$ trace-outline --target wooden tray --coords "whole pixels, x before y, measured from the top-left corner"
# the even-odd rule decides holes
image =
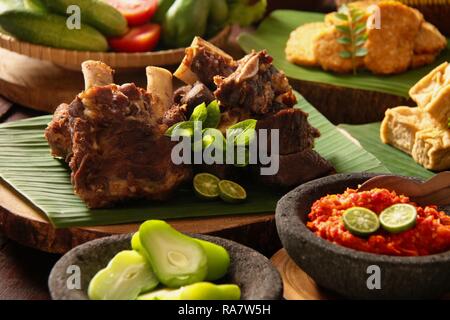
[[[312,278],[310,277],[299,267],[295,263],[288,255],[285,249],[280,249],[271,259],[271,261],[280,273],[283,280],[284,290],[284,298],[288,300],[330,300],[343,299],[343,298],[318,286]],[[445,300],[450,300],[450,294],[449,294],[442,298]]]
[[[63,253],[80,244],[94,239],[111,235],[135,232],[138,228],[139,224],[133,224],[93,227],[58,229],[53,228],[40,210],[36,208],[27,200],[18,194],[4,182],[0,180],[0,232],[9,238],[27,246],[51,253]],[[269,256],[281,247],[277,234],[275,225],[274,214],[253,214],[255,215],[232,216],[205,218],[176,219],[168,221],[177,229],[184,232],[207,234],[219,236],[239,242],[255,249]]]
[[[0,47],[30,57],[51,62],[65,69],[79,71],[82,62],[88,60],[97,60],[102,61],[114,69],[143,68],[150,65],[157,66],[172,65],[180,63],[185,54],[185,48],[141,53],[126,53],[104,52],[94,52],[78,51],[53,48],[21,41],[11,36],[0,33]],[[218,34],[208,41],[220,47],[221,47],[227,42],[231,27],[227,26]]]

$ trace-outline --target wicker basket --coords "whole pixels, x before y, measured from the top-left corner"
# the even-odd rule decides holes
[[[424,16],[427,21],[435,25],[441,32],[447,36],[450,36],[450,0],[397,0],[403,3],[412,7],[416,8],[423,13]],[[335,0],[337,5],[339,6],[343,4],[356,1],[354,0]]]
[[[114,69],[123,69],[142,68],[148,66],[166,66],[175,65],[181,62],[185,54],[185,48],[141,53],[125,53],[103,52],[88,52],[60,49],[43,46],[17,40],[17,39],[8,35],[0,33],[0,47],[11,51],[37,59],[51,62],[66,69],[79,71],[82,62],[88,60],[97,60],[102,61],[110,66]],[[223,47],[227,42],[231,27],[227,27],[209,41],[219,47]]]

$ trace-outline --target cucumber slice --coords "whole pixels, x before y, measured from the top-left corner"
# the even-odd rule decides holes
[[[366,208],[360,207],[353,207],[348,209],[344,212],[342,217],[345,226],[348,231],[353,234],[359,236],[367,236],[377,231],[380,227],[380,223],[377,215],[372,211]]]
[[[153,289],[157,286],[159,282],[152,270],[150,264],[142,255],[135,251],[128,250],[119,252],[109,263],[107,267],[99,271],[90,282],[88,289],[88,295],[91,300],[135,300],[139,294]]]
[[[195,241],[200,244],[206,253],[208,270],[205,280],[210,281],[214,281],[219,279],[225,276],[228,271],[230,264],[230,257],[226,249],[219,245],[206,241],[194,238],[191,238]],[[137,251],[146,256],[145,250],[143,250],[140,240],[139,232],[136,232],[132,238],[132,248]]]
[[[414,227],[416,223],[417,215],[417,209],[413,205],[407,204],[396,204],[385,209],[380,215],[380,221],[382,228],[391,233],[398,233],[406,231]]]
[[[201,245],[191,238],[177,231],[164,221],[150,220],[141,225],[139,231],[141,245],[144,249],[159,280],[165,285],[172,288],[187,285],[204,280],[207,274],[207,257],[205,252]]]
[[[231,284],[217,285],[205,282],[198,283],[183,287],[179,289],[165,289],[159,290],[139,296],[137,300],[239,300],[241,295],[240,288],[236,285]]]

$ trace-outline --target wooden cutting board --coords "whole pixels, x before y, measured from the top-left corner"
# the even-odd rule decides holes
[[[0,95],[17,104],[38,110],[52,113],[56,107],[63,102],[70,103],[75,97],[84,87],[84,80],[81,72],[67,70],[48,62],[35,59],[0,48]],[[146,87],[146,77],[144,69],[130,70],[117,70],[115,76],[116,83],[122,83],[133,82],[142,87]]]
[[[134,232],[138,229],[139,224],[130,224],[94,227],[55,229],[48,221],[43,213],[4,182],[0,180],[0,232],[9,238],[27,246],[51,253],[65,253],[75,246],[94,239],[111,235]],[[281,247],[276,231],[274,214],[252,214],[254,215],[230,216],[203,218],[196,218],[169,220],[168,222],[177,229],[183,232],[209,234],[224,237],[244,244],[270,256]]]
[[[280,249],[271,259],[271,261],[280,273],[283,281],[284,289],[284,298],[287,300],[332,300],[341,299],[343,298],[322,288],[317,285],[314,280],[310,277],[290,258],[285,249]],[[445,300],[450,300],[450,294],[449,294],[442,298]]]

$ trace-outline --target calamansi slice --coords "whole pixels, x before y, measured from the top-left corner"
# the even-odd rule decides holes
[[[409,230],[415,226],[417,217],[417,212],[416,208],[412,205],[408,204],[397,204],[389,207],[382,212],[379,217],[381,225],[385,230],[391,233],[398,233]]]
[[[207,173],[198,173],[194,178],[193,183],[194,189],[196,193],[200,198],[205,199],[215,199],[219,197],[219,189],[218,185],[220,180],[219,178],[211,174]]]
[[[377,214],[370,210],[366,208],[360,207],[353,207],[346,210],[343,215],[343,221],[346,228],[349,232],[355,235],[360,236],[367,236],[377,231],[380,227],[380,223]]]
[[[223,180],[219,182],[219,191],[221,199],[225,201],[225,202],[236,203],[244,201],[247,197],[246,191],[243,187],[236,183],[228,180]]]

